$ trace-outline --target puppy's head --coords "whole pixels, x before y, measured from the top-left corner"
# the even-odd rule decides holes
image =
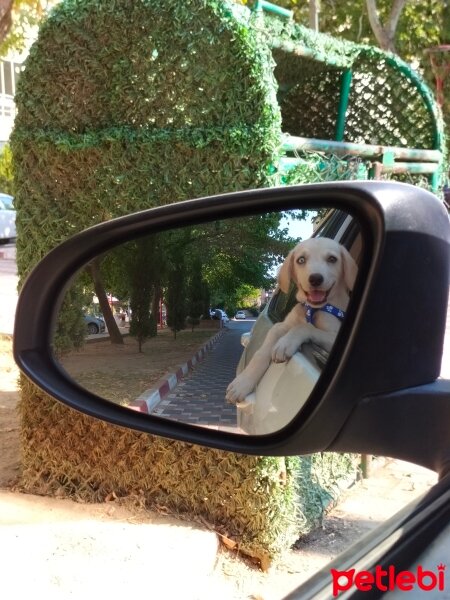
[[[297,285],[298,291],[296,296],[297,300],[305,302],[314,307],[320,308],[341,294],[346,295],[352,290],[357,273],[357,265],[347,250],[341,245],[329,238],[311,238],[301,242],[289,253],[279,271],[278,276],[278,282],[282,291],[287,292],[291,279]]]

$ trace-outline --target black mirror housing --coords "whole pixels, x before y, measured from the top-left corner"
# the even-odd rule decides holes
[[[222,195],[163,206],[103,223],[74,236],[50,252],[27,278],[19,299],[14,336],[14,356],[19,366],[30,379],[55,398],[80,411],[115,424],[154,434],[231,451],[267,455],[305,454],[325,450],[368,452],[371,443],[381,453],[394,456],[393,433],[377,444],[381,431],[370,431],[370,414],[360,421],[361,429],[357,432],[351,427],[353,416],[370,399],[401,394],[404,398],[406,389],[433,386],[440,373],[449,285],[450,226],[447,212],[439,199],[426,191],[409,185],[389,182],[339,182],[334,183],[256,190]],[[289,424],[281,430],[264,436],[244,436],[200,428],[130,411],[99,398],[78,386],[56,365],[51,349],[52,328],[62,293],[75,272],[92,257],[128,239],[192,223],[253,214],[263,211],[321,207],[325,201],[328,206],[345,210],[358,219],[364,244],[363,258],[347,316],[324,371],[306,404]],[[430,455],[421,462],[439,470],[436,457]],[[449,437],[448,426],[437,435]],[[407,410],[402,403],[392,402],[400,410]],[[438,420],[450,423],[449,418],[440,416]],[[393,418],[386,408],[384,418]],[[434,410],[429,402],[426,410]]]

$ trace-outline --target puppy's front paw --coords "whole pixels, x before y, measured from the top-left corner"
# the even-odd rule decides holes
[[[246,396],[252,392],[255,386],[254,380],[242,373],[236,377],[229,385],[226,392],[226,398],[227,402],[234,404],[244,401]]]
[[[278,363],[282,363],[288,361],[297,350],[298,346],[297,342],[292,342],[287,339],[281,338],[275,345],[272,352],[272,358],[273,362]]]

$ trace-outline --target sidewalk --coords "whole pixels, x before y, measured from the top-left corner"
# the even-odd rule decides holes
[[[144,517],[136,517],[132,512],[111,503],[92,505],[77,504],[68,500],[60,500],[4,491],[0,491],[0,532],[1,596],[13,600],[30,597],[44,597],[49,600],[106,598],[112,600],[127,598],[180,598],[191,600],[218,598],[219,590],[212,577],[218,549],[218,540],[215,534],[194,524],[146,512]]]
[[[119,506],[114,502],[91,505],[78,504],[68,500],[34,496],[0,490],[0,562],[2,569],[0,588],[3,597],[14,600],[30,597],[44,597],[48,600],[74,600],[140,598],[199,600],[246,600],[253,597],[269,600],[280,600],[341,552],[425,491],[436,481],[436,475],[420,467],[399,461],[389,461],[373,473],[372,477],[353,486],[325,519],[323,527],[316,530],[294,550],[290,551],[278,566],[265,573],[251,567],[234,554],[228,554],[219,549],[217,535],[195,524],[145,511],[138,513]]]

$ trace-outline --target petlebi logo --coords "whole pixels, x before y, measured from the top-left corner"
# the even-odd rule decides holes
[[[413,592],[419,589],[423,591],[431,591],[433,590],[444,591],[445,587],[445,575],[446,565],[441,563],[433,570],[424,569],[420,564],[415,570],[405,570],[397,571],[393,565],[386,568],[377,565],[373,571],[357,571],[353,568],[346,571],[339,571],[335,569],[331,569],[333,592],[333,597],[338,597],[341,593],[351,589],[353,587],[362,592],[376,590],[383,592],[398,590],[408,592]]]

